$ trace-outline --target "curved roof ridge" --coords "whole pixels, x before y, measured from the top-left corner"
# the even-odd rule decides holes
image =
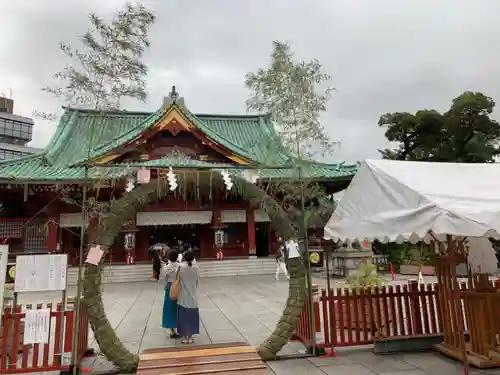
[[[271,141],[276,145],[276,149],[277,153],[276,154],[277,158],[283,160],[278,160],[278,165],[281,161],[284,165],[289,161],[291,157],[284,146],[280,140],[272,122],[268,123],[265,119],[270,120],[270,116],[262,116],[259,121],[259,124],[263,133],[267,135]],[[271,164],[277,164],[275,163],[271,161]]]
[[[89,108],[81,108],[65,106],[61,106],[67,112],[76,112],[85,113],[100,114],[121,115],[125,114],[130,115],[144,115],[148,116],[158,111],[127,110],[123,109],[111,109],[101,110]],[[251,118],[268,117],[271,115],[269,113],[245,114],[228,114],[206,113],[196,113],[192,112],[195,116],[199,117],[222,118]],[[181,104],[176,103],[178,107]],[[185,105],[182,106],[186,107]]]
[[[233,114],[235,115],[229,114],[220,114],[200,113],[194,113],[192,114],[198,117],[205,117],[227,119],[227,118],[232,119],[246,119],[244,118],[253,119],[260,118],[269,116],[269,114]]]
[[[64,140],[66,135],[70,130],[71,126],[68,124],[72,124],[78,116],[78,112],[67,109],[63,115],[62,115],[55,132],[51,138],[49,142],[45,147],[44,150],[48,159],[52,159],[53,157],[51,150],[58,150],[57,146],[60,140],[60,139]]]
[[[112,114],[121,115],[125,114],[136,115],[149,115],[154,113],[157,111],[148,111],[132,110],[132,111],[121,109],[106,109],[102,110],[90,108],[80,108],[74,107],[62,106],[63,109],[68,112],[92,113],[95,114]]]

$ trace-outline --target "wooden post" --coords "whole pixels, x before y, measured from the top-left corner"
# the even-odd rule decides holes
[[[57,222],[55,217],[53,217],[49,219],[47,234],[46,243],[47,250],[50,252],[55,252],[57,249],[58,227]]]
[[[59,220],[58,219],[59,216],[57,208],[58,208],[56,204],[53,204],[48,207],[50,217],[48,218],[47,229],[46,247],[47,251],[51,252],[55,252],[57,250],[58,236],[59,225],[58,224]]]
[[[421,334],[422,332],[422,324],[421,309],[419,295],[419,286],[417,281],[411,280],[409,283],[410,300],[412,332],[412,335]]]

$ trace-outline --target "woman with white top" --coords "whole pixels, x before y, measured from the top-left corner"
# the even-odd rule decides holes
[[[192,335],[199,334],[199,316],[198,299],[199,269],[194,260],[194,254],[190,251],[188,251],[183,254],[183,261],[180,266],[179,270],[180,294],[177,303],[177,332],[182,338],[182,344],[189,344],[193,343]]]
[[[170,250],[168,253],[168,263],[164,266],[165,278],[165,289],[163,309],[162,320],[162,327],[170,330],[170,337],[173,338],[179,337],[176,331],[177,325],[177,301],[170,299],[170,290],[173,282],[175,281],[176,275],[180,265],[177,260],[178,256],[178,252],[174,250]]]

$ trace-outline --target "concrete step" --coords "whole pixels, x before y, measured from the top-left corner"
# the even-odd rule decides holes
[[[237,259],[201,261],[198,263],[200,270],[200,277],[223,277],[252,275],[263,275],[274,274],[276,269],[276,264],[274,259],[270,258],[260,258],[256,259]],[[103,284],[147,281],[151,280],[152,274],[152,264],[135,264],[133,265],[105,265],[103,272],[102,281]],[[77,267],[72,267],[68,269],[68,285],[77,285]]]

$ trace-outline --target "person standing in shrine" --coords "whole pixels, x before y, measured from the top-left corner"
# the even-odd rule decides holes
[[[279,281],[279,276],[280,272],[283,272],[287,278],[288,279],[290,279],[287,269],[286,264],[287,253],[286,252],[286,247],[285,243],[280,236],[278,239],[278,248],[276,254],[276,270],[275,277],[276,281]]]
[[[192,344],[193,340],[192,336],[199,333],[199,320],[198,289],[200,273],[199,269],[194,260],[194,254],[190,251],[188,251],[183,254],[183,261],[180,266],[179,270],[180,294],[177,303],[177,332],[182,338],[181,343],[186,344]]]
[[[170,338],[176,338],[181,337],[176,333],[177,323],[177,301],[170,299],[170,291],[172,284],[174,281],[180,265],[177,261],[178,253],[176,250],[169,250],[167,256],[168,258],[167,263],[164,267],[165,279],[164,298],[162,318],[162,327],[170,330]]]
[[[184,248],[184,244],[182,240],[178,240],[177,242],[176,249],[178,253],[178,262],[181,263],[182,263],[183,259]]]
[[[162,265],[161,257],[160,255],[161,251],[160,250],[156,250],[152,253],[153,273],[153,280],[159,281]]]

